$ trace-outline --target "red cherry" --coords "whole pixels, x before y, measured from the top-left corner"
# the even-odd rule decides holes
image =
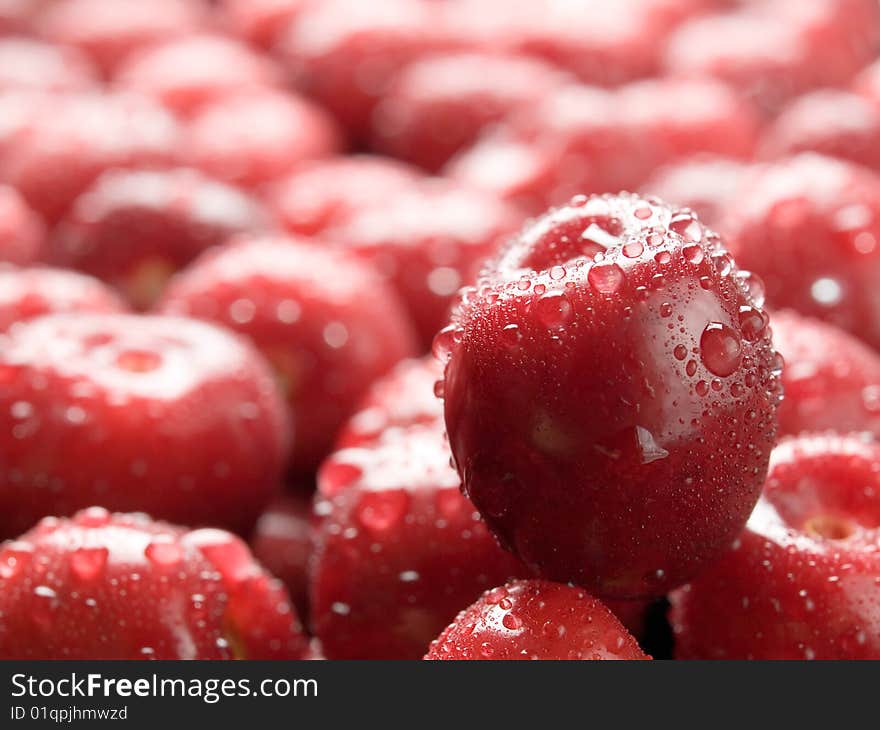
[[[295,612],[282,588],[257,565],[240,539],[219,530],[190,530],[151,520],[142,514],[111,514],[95,506],[67,519],[46,518],[19,539],[0,544],[0,656],[4,659],[303,659],[308,647]],[[229,569],[233,558],[237,564],[235,572]]]
[[[12,122],[14,130],[0,140],[0,180],[17,188],[30,206],[52,225],[61,218],[78,195],[103,172],[114,167],[152,166],[174,162],[179,152],[179,128],[173,117],[160,107],[141,97],[128,94],[83,93],[74,95],[36,96],[11,100],[20,106]]]
[[[767,303],[774,308],[791,308],[803,314],[817,317],[852,333],[875,346],[880,345],[880,322],[874,301],[873,288],[880,274],[880,178],[865,169],[847,162],[812,154],[803,155],[759,167],[743,181],[738,194],[731,203],[722,225],[738,263],[761,276],[766,286]]]
[[[640,190],[646,194],[673,201],[678,205],[693,209],[705,223],[717,229],[750,168],[750,164],[741,160],[709,156],[698,156],[659,168],[648,180],[640,185]]]
[[[811,151],[848,160],[880,170],[880,108],[875,107],[870,101],[854,93],[840,90],[824,89],[799,97],[785,107],[766,132],[761,145],[761,155],[766,158],[781,158],[792,154]]]
[[[44,257],[46,232],[43,222],[28,206],[15,189],[5,185],[0,185],[0,262],[23,265],[34,263]]]
[[[267,86],[278,86],[281,82],[281,72],[268,57],[261,55],[245,45],[225,36],[204,33],[189,35],[151,46],[128,58],[117,70],[113,80],[119,86],[138,91],[157,100],[177,114],[185,117],[193,115],[207,104],[217,101],[230,94]]]
[[[46,314],[66,312],[91,312],[102,313],[123,312],[126,308],[118,296],[110,288],[93,278],[72,272],[47,268],[0,269],[0,333],[6,332],[15,324]]]
[[[841,432],[869,431],[880,437],[880,354],[845,332],[817,320],[786,311],[772,313],[773,342],[785,361],[782,377],[785,396],[779,411],[780,433],[784,435],[831,430]]]
[[[300,85],[331,111],[355,138],[365,138],[376,102],[386,93],[396,74],[408,64],[430,53],[461,46],[448,33],[440,17],[441,9],[430,3],[407,0],[384,0],[380,3],[364,3],[359,0],[324,0],[307,5],[279,39],[278,48],[291,73]]]
[[[270,504],[257,521],[251,540],[251,548],[256,559],[272,574],[283,582],[299,615],[304,618],[308,612],[308,601],[307,590],[309,561],[312,553],[310,522],[311,510],[311,499],[307,495],[290,493],[278,498]]]
[[[8,0],[0,4],[0,35],[27,34],[34,32],[34,22],[48,0]]]
[[[388,428],[403,428],[417,424],[428,425],[440,422],[443,416],[441,402],[435,395],[438,385],[442,386],[443,368],[431,355],[421,358],[402,361],[387,375],[374,383],[337,438],[337,448],[366,445],[378,439]]]
[[[172,281],[160,305],[161,311],[215,321],[248,336],[273,366],[287,398],[293,426],[292,468],[298,472],[313,469],[330,450],[336,433],[369,385],[403,358],[415,353],[414,334],[398,300],[372,269],[344,253],[298,239],[279,237],[248,239],[208,253]]]
[[[389,158],[367,155],[335,157],[303,163],[272,187],[267,196],[274,212],[283,226],[292,233],[310,236],[319,234],[353,215],[362,208],[385,203],[412,187],[423,176],[417,169]]]
[[[795,0],[775,3],[753,3],[738,11],[697,17],[684,24],[670,37],[665,54],[664,68],[669,74],[719,78],[731,84],[768,114],[772,114],[788,99],[818,86],[834,86],[845,82],[876,53],[877,10],[869,0]]]
[[[454,33],[476,46],[540,58],[577,75],[583,82],[611,86],[655,74],[666,34],[680,14],[668,1],[618,0],[612,3],[595,3],[587,5],[577,0],[556,0],[526,3],[490,2],[486,0],[460,0],[449,4],[449,20]]]
[[[511,118],[508,129],[481,139],[476,146],[451,163],[447,171],[453,178],[518,204],[533,212],[543,211],[549,204],[560,204],[576,194],[632,189],[640,185],[657,167],[701,153],[743,157],[750,155],[757,135],[755,115],[725,86],[715,81],[662,78],[630,84],[613,92],[584,86],[572,86],[546,96],[540,103]]]
[[[625,194],[577,199],[530,224],[485,270],[476,288],[464,291],[452,324],[436,336],[434,352],[447,359],[444,392],[445,417],[453,454],[466,492],[504,544],[544,577],[575,582],[608,597],[648,597],[683,582],[727,548],[743,525],[759,494],[776,430],[776,409],[780,394],[778,363],[767,329],[743,327],[742,311],[762,312],[749,289],[759,283],[736,267],[716,236],[690,214],[652,199]]]
[[[519,226],[523,216],[519,211],[488,195],[437,179],[429,181],[382,202],[363,208],[325,233],[327,240],[337,243],[374,265],[385,278],[393,284],[415,322],[422,341],[427,344],[446,321],[451,303],[460,287],[473,281],[484,258],[496,251],[503,240]]]
[[[0,90],[23,89],[58,92],[67,91],[80,91],[94,88],[97,82],[96,71],[87,57],[73,48],[52,45],[37,40],[20,37],[0,38]]]
[[[181,168],[161,171],[141,170],[110,171],[99,178],[77,198],[70,211],[55,231],[51,244],[53,262],[92,274],[116,286],[137,307],[145,309],[155,302],[170,276],[206,249],[225,242],[236,234],[271,228],[270,217],[258,201],[240,190],[189,169]]]
[[[432,660],[642,660],[651,658],[642,652],[635,640],[604,605],[579,588],[542,580],[519,580],[488,591],[474,604],[460,613],[453,623],[433,642],[425,659]]]
[[[136,510],[188,524],[217,524],[247,531],[278,487],[286,455],[286,421],[283,407],[264,362],[249,346],[222,330],[194,320],[115,314],[77,314],[48,315],[11,328],[0,349],[0,472],[0,535],[14,535],[45,514],[69,514],[87,505],[101,503],[112,509]]]
[[[272,181],[305,160],[324,157],[339,151],[342,145],[341,135],[331,117],[321,109],[305,99],[289,93],[272,90],[261,90],[227,96],[202,108],[189,125],[188,154],[191,164],[220,179],[253,188]]]
[[[461,493],[459,478],[449,464],[450,455],[440,424],[388,430],[382,437],[364,447],[339,450],[322,465],[318,480],[320,496],[314,511],[318,517],[311,577],[311,622],[328,658],[364,658],[411,659],[423,656],[431,640],[454,618],[455,614],[488,587],[528,572],[520,563],[500,549],[470,503]]]
[[[42,35],[58,46],[71,46],[87,54],[100,68],[109,77],[125,58],[135,52],[172,37],[181,36],[194,31],[205,18],[199,2],[191,0],[151,0],[148,4],[138,0],[64,0],[50,3],[40,17],[37,25]]]
[[[763,496],[734,547],[690,585],[672,594],[672,619],[676,635],[677,658],[726,659],[867,659],[880,657],[880,641],[874,628],[880,618],[880,558],[877,549],[880,520],[880,447],[871,439],[853,436],[811,435],[782,441],[774,450]]]
[[[739,100],[726,85],[705,79],[685,79],[661,78],[633,83],[623,87],[618,92],[616,102],[621,121],[635,137],[645,138],[647,159],[642,161],[646,168],[699,153],[746,159],[752,155],[757,140],[759,120],[753,108]]]
[[[536,59],[485,53],[461,52],[434,55],[415,62],[403,70],[374,112],[371,139],[375,148],[435,172],[457,152],[471,145],[483,129],[508,117],[519,109],[538,103],[545,94],[562,83],[566,78],[551,66]]]

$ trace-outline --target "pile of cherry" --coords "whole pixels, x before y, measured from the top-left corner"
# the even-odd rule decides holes
[[[880,6],[869,0],[0,0],[0,540],[0,658],[249,658],[638,659],[668,654],[677,658],[880,658],[880,137]]]

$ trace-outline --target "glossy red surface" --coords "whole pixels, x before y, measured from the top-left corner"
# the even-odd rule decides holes
[[[773,308],[791,308],[802,314],[815,317],[848,331],[875,347],[880,345],[880,326],[875,299],[875,284],[880,274],[880,178],[864,168],[828,157],[807,153],[758,168],[745,178],[722,223],[731,251],[740,265],[758,274],[766,285],[767,305]]]
[[[433,642],[425,659],[434,660],[642,660],[651,658],[642,652],[635,640],[605,606],[579,588],[541,580],[515,581],[488,591],[474,604],[460,613],[456,620]]]
[[[374,379],[384,374],[400,360],[417,352],[411,325],[396,296],[374,271],[349,255],[309,241],[281,236],[246,239],[208,253],[173,280],[159,306],[161,311],[214,321],[247,336],[271,363],[288,405],[293,430],[291,468],[297,471],[312,471],[331,450],[336,433]]]
[[[546,578],[577,583],[601,595],[618,598],[660,595],[702,569],[733,541],[757,499],[776,432],[780,362],[773,349],[759,297],[760,282],[736,268],[719,239],[693,216],[668,205],[630,195],[579,198],[537,220],[486,266],[477,287],[464,291],[451,323],[435,340],[435,352],[447,361],[443,394],[448,437],[465,490],[503,543]]]
[[[142,510],[156,517],[194,525],[221,525],[243,531],[251,527],[267,501],[278,492],[287,453],[287,417],[266,364],[252,348],[223,330],[195,320],[131,315],[70,313],[45,316],[11,328],[0,349],[0,479],[0,535],[13,537],[45,515],[65,515],[98,502],[115,510]]]
[[[878,656],[878,636],[874,629],[880,616],[880,557],[877,550],[877,529],[880,525],[880,487],[877,467],[880,451],[876,443],[867,438],[829,434],[784,440],[774,450],[764,494],[733,549],[689,586],[673,593],[671,615],[676,635],[677,658],[730,659],[866,659]]]
[[[279,583],[262,570],[239,539],[220,530],[190,530],[151,520],[142,514],[113,514],[96,507],[81,511],[70,519],[45,518],[29,532],[0,546],[0,657],[7,659],[294,659],[304,658],[308,647],[296,615]]]
[[[382,437],[361,447],[340,450],[325,461],[319,473],[319,497],[316,503],[315,555],[311,575],[311,624],[328,658],[418,659],[427,651],[428,645],[462,608],[477,598],[483,590],[529,571],[497,544],[468,499],[461,495],[459,478],[449,464],[449,452],[440,424],[387,430]]]

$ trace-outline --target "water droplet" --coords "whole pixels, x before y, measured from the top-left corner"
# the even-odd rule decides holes
[[[572,306],[563,292],[552,292],[546,294],[537,300],[536,305],[536,313],[541,322],[548,328],[562,328],[570,322],[573,313]]]
[[[710,322],[703,331],[700,341],[700,356],[703,363],[709,371],[718,376],[725,377],[736,371],[740,364],[742,353],[742,345],[740,337],[734,329],[720,322]]]
[[[708,384],[705,380],[701,380],[696,383],[695,390],[700,397],[705,396],[709,392],[709,388]]]
[[[843,290],[839,282],[833,278],[823,277],[814,281],[810,290],[812,298],[819,304],[825,306],[833,306],[839,303],[843,296]]]
[[[351,606],[343,602],[335,602],[331,604],[331,611],[338,615],[344,616],[349,615],[351,611]]]
[[[740,271],[736,274],[738,279],[750,298],[753,305],[758,308],[763,307],[766,297],[766,287],[763,281],[758,275],[748,271]]]
[[[145,555],[148,560],[155,565],[166,568],[177,566],[183,560],[184,554],[180,546],[175,543],[172,538],[161,539],[157,538],[150,543],[145,549]]]
[[[684,241],[695,243],[699,242],[702,238],[703,229],[696,217],[690,214],[681,214],[672,218],[669,225],[669,229],[681,236]]]
[[[562,265],[557,265],[550,268],[549,275],[552,280],[559,280],[565,277],[566,273],[566,269]]]
[[[502,329],[501,336],[503,342],[507,348],[514,349],[518,347],[522,339],[522,334],[517,324],[508,324]]]
[[[325,326],[323,332],[323,338],[326,344],[333,349],[339,349],[345,346],[349,339],[349,335],[348,328],[342,322],[332,321]]]
[[[694,265],[699,265],[704,259],[704,252],[702,246],[695,244],[685,246],[682,250],[682,253],[686,261]]]
[[[75,523],[81,526],[94,528],[106,526],[110,520],[110,513],[104,507],[91,507],[76,514],[74,519]]]
[[[616,264],[612,263],[606,264],[596,264],[592,266],[587,275],[588,281],[592,287],[602,294],[611,295],[619,291],[625,280],[625,275],[622,269]]]
[[[672,304],[668,302],[665,302],[660,305],[659,309],[660,317],[666,318],[670,316],[673,312],[673,308]]]
[[[719,276],[724,277],[728,276],[732,269],[732,261],[729,255],[725,252],[712,255],[712,261],[717,271]]]
[[[646,464],[666,458],[670,453],[661,447],[656,441],[653,434],[647,429],[637,425],[635,428],[637,443],[641,457],[641,463]]]
[[[28,543],[18,541],[9,543],[4,547],[0,561],[0,579],[10,579],[25,569],[32,559],[33,551],[33,547]]]
[[[253,320],[256,312],[256,305],[249,299],[241,298],[232,302],[229,307],[229,315],[233,322],[240,324],[245,324]]]
[[[118,354],[116,358],[116,364],[119,368],[130,372],[143,373],[153,371],[157,369],[161,366],[162,360],[158,353],[142,350],[127,350]]]
[[[196,548],[202,553],[228,583],[238,583],[249,577],[255,569],[255,564],[248,548],[245,543],[235,536],[223,530],[212,528],[202,528],[189,533],[182,538],[183,542]]]
[[[651,217],[653,213],[652,209],[648,206],[643,206],[634,210],[634,215],[637,219],[641,220],[645,220]]]
[[[519,630],[522,626],[522,620],[518,617],[510,613],[506,613],[502,619],[503,626],[509,630],[514,631]]]
[[[435,358],[441,362],[445,362],[449,357],[452,349],[458,339],[458,331],[455,325],[448,325],[439,331],[435,336],[432,345],[432,352]]]
[[[369,530],[376,533],[389,531],[398,525],[404,518],[409,508],[410,500],[409,496],[405,491],[399,490],[380,492],[368,492],[361,497],[356,508],[356,517],[359,523]]]
[[[673,353],[674,356],[677,360],[682,361],[686,358],[687,354],[687,348],[683,345],[679,344],[674,348]]]
[[[15,401],[10,408],[10,415],[14,418],[20,420],[30,418],[33,414],[33,407],[28,401]]]
[[[669,263],[672,259],[671,253],[667,251],[661,251],[654,255],[654,258],[656,262],[661,265],[665,265]]]
[[[865,387],[862,391],[862,400],[865,410],[869,413],[876,413],[880,412],[880,386],[876,385],[871,385]]]
[[[106,547],[101,546],[97,547],[82,547],[74,551],[70,559],[71,570],[78,577],[83,580],[93,580],[102,574],[108,560],[109,552]]]
[[[686,372],[688,376],[694,376],[697,370],[697,365],[696,361],[692,359],[693,360],[689,360],[686,366]]]
[[[276,316],[279,321],[284,324],[292,324],[299,320],[301,313],[301,306],[298,302],[288,299],[280,301],[276,308]]]
[[[615,245],[619,240],[617,236],[607,231],[594,222],[589,225],[581,234],[581,239],[585,242],[592,244],[604,249]]]
[[[767,314],[762,310],[750,305],[742,305],[739,310],[739,323],[745,340],[750,341],[754,341],[760,338],[765,331],[769,321]]]
[[[622,248],[623,255],[629,258],[638,258],[644,251],[644,244],[639,240],[634,240],[625,244]]]
[[[434,382],[433,388],[433,392],[436,398],[443,399],[445,392],[445,382],[443,379],[439,379]]]

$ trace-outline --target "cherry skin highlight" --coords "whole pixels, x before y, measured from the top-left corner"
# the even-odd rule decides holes
[[[16,324],[47,314],[67,312],[89,312],[102,313],[125,312],[127,307],[113,290],[98,280],[88,276],[60,269],[35,267],[0,269],[0,333],[6,332]]]
[[[631,194],[581,197],[533,222],[485,267],[477,287],[464,290],[451,324],[435,338],[435,353],[446,360],[443,397],[450,444],[464,489],[503,544],[544,577],[578,584],[603,597],[630,598],[658,595],[688,579],[726,549],[744,524],[760,492],[776,431],[780,361],[773,349],[757,278],[737,269],[718,237],[689,212]]]
[[[266,197],[280,224],[289,232],[313,237],[339,224],[365,207],[378,205],[408,190],[423,176],[417,168],[389,158],[363,154],[332,157],[301,163],[287,175],[270,186]]]

